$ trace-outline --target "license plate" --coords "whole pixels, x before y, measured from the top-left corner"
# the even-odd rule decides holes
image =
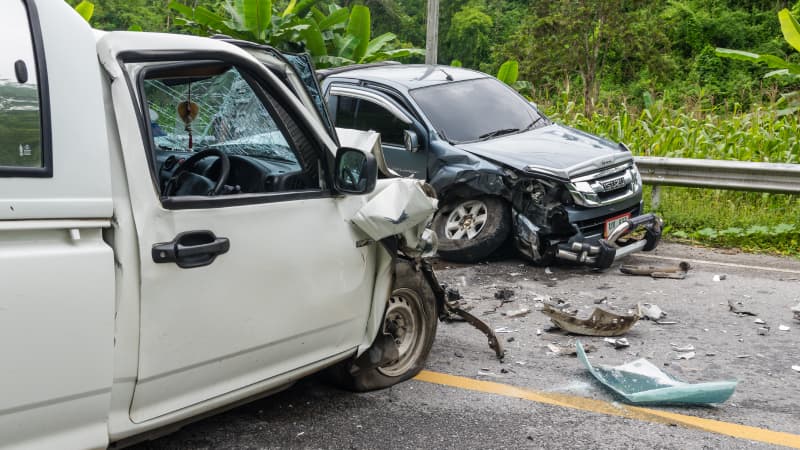
[[[612,231],[617,227],[623,223],[630,219],[631,215],[630,213],[627,213],[605,220],[604,233],[604,238],[607,238]]]

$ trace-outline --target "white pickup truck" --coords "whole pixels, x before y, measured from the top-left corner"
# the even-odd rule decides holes
[[[0,17],[0,354],[0,447],[62,449],[125,445],[150,433],[283,388],[307,374],[330,367],[338,379],[356,390],[381,388],[412,377],[422,368],[434,338],[441,288],[421,256],[432,244],[422,233],[437,204],[420,181],[377,179],[377,164],[371,153],[338,145],[338,138],[325,113],[313,75],[303,56],[282,55],[267,47],[208,38],[150,33],[94,31],[62,0],[8,0]]]

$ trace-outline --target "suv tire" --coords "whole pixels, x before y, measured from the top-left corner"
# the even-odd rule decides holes
[[[511,216],[510,209],[504,201],[496,197],[485,196],[471,199],[460,199],[443,205],[439,210],[433,220],[433,228],[439,240],[438,253],[442,259],[456,262],[473,263],[483,260],[499,248],[507,239],[511,230]]]

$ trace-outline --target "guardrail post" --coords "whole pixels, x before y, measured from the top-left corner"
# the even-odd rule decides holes
[[[651,196],[650,209],[653,210],[657,210],[659,206],[660,202],[661,186],[659,185],[653,185],[651,192]]]

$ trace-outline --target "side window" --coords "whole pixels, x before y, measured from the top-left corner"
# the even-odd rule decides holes
[[[142,90],[149,120],[159,185],[163,197],[188,196],[208,196],[265,193],[321,189],[319,153],[296,126],[291,126],[291,117],[235,67],[221,63],[206,65],[190,64],[147,69],[142,84]],[[264,93],[260,97],[255,90]],[[267,97],[266,105],[261,99]]]
[[[407,125],[381,106],[371,101],[340,95],[336,96],[336,126],[344,128],[351,128],[365,131],[372,130],[380,133],[382,142],[386,144],[404,146],[404,139],[403,130],[409,129]]]
[[[46,85],[39,77],[36,55],[40,50],[40,46],[34,46],[33,29],[29,20],[29,12],[23,0],[12,0],[3,6],[3,12],[0,16],[0,41],[5,43],[0,48],[0,174],[7,176],[47,176],[51,174],[51,169],[49,162],[49,133],[43,125],[48,118],[46,109],[41,104]]]

